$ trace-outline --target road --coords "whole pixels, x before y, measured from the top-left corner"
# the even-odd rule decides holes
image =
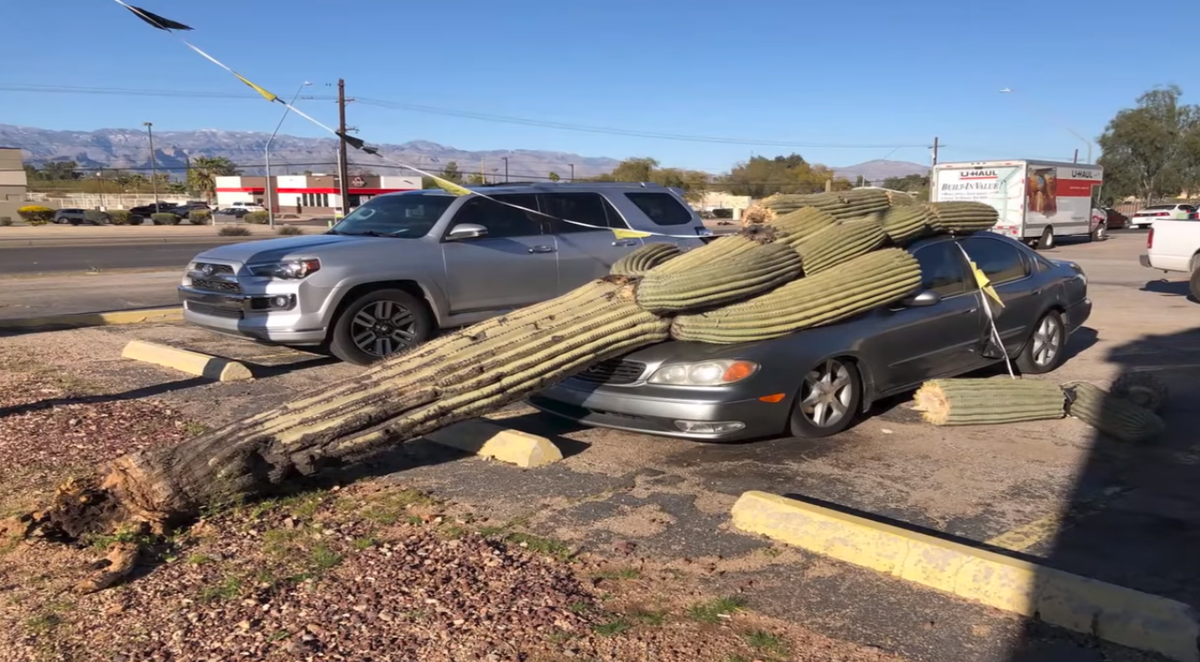
[[[98,271],[121,269],[136,269],[157,268],[182,270],[195,255],[212,247],[231,242],[217,240],[200,240],[183,243],[139,243],[104,245],[66,245],[0,248],[0,275]]]

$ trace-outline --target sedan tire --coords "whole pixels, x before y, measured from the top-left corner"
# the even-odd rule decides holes
[[[383,289],[367,293],[349,303],[335,322],[329,341],[329,352],[347,363],[364,366],[377,362],[388,356],[422,343],[432,336],[434,325],[432,316],[424,301],[402,290]]]
[[[842,358],[831,358],[821,362],[806,373],[790,417],[790,431],[793,437],[808,438],[826,437],[845,431],[853,422],[861,405],[862,391],[861,377],[854,363]]]
[[[1064,359],[1064,351],[1067,338],[1062,316],[1056,311],[1048,311],[1036,324],[1032,335],[1016,360],[1016,365],[1022,374],[1040,374],[1050,372],[1060,366]]]

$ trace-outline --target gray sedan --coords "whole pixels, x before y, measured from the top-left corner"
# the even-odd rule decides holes
[[[700,440],[721,441],[775,436],[822,437],[842,432],[877,400],[914,389],[927,379],[958,376],[1005,360],[996,341],[963,251],[987,274],[1005,307],[992,306],[1005,350],[1022,373],[1045,373],[1061,365],[1067,338],[1085,322],[1091,311],[1086,275],[1076,263],[1049,260],[1020,243],[987,231],[966,237],[927,239],[908,247],[923,269],[923,287],[904,302],[877,309],[838,324],[804,330],[773,340],[731,346],[671,341],[649,347],[595,366],[528,399],[537,409],[588,425]]]

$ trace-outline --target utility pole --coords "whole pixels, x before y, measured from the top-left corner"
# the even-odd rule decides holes
[[[575,178],[575,164],[571,163],[570,165],[569,163],[570,171],[570,181],[573,182]]]
[[[939,142],[939,138],[935,136],[933,141],[932,150],[932,165],[935,166],[938,164]]]
[[[502,158],[504,165],[504,173],[505,180],[504,178],[505,183],[509,183],[509,170],[508,166],[509,164],[509,160],[507,156]]]
[[[347,154],[347,142],[345,138],[347,134],[346,115],[346,104],[344,84],[344,79],[338,79],[339,129],[341,136],[339,147],[339,177],[342,219],[348,214],[349,198],[348,163]]]
[[[1075,148],[1074,152],[1073,163],[1078,163],[1079,153],[1079,149]]]
[[[154,147],[153,143],[152,126],[152,122],[143,122],[143,126],[147,127],[152,169],[152,184],[155,203],[155,213],[159,212],[159,199],[157,185],[157,167]]]

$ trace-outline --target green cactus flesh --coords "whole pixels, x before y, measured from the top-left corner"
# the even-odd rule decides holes
[[[1045,380],[965,378],[931,380],[924,383],[914,395],[915,409],[921,412],[925,421],[937,425],[972,425],[1010,423],[1024,421],[1064,418],[1065,397],[1061,387]]]
[[[1068,414],[1119,440],[1134,443],[1150,440],[1163,432],[1165,428],[1163,420],[1152,411],[1135,403],[1113,395],[1092,384],[1082,383],[1068,387],[1069,398]]]
[[[838,222],[815,233],[795,246],[796,251],[801,254],[804,274],[810,276],[827,270],[839,264],[879,248],[887,239],[881,226],[872,219],[855,219]]]
[[[913,206],[894,207],[886,212],[881,223],[883,231],[894,244],[902,246],[920,237],[929,232],[928,224],[929,218],[927,211],[921,206],[911,205]]]
[[[797,243],[817,232],[836,223],[836,218],[814,207],[803,207],[796,210],[777,217],[769,221],[769,226],[775,228],[780,235],[777,241],[793,246]]]
[[[946,233],[967,234],[992,228],[1000,218],[997,209],[983,203],[966,201],[927,203],[925,208],[929,216],[928,225],[934,231]]]
[[[865,254],[815,275],[790,282],[762,295],[712,311],[677,317],[671,329],[672,337],[681,340],[727,344],[776,338],[801,329],[833,323],[904,298],[920,286],[921,278],[920,266],[905,250],[888,248]]]
[[[734,235],[729,235],[718,238],[708,244],[689,250],[678,256],[647,271],[645,275],[663,273],[684,273],[710,264],[714,264],[753,250],[763,242],[746,236],[744,232]]]
[[[637,286],[636,301],[643,309],[662,314],[714,307],[736,302],[769,290],[799,277],[801,273],[801,257],[786,244],[766,244],[755,244],[751,250],[682,272],[666,273],[656,270],[648,271]]]
[[[614,263],[610,271],[610,275],[627,276],[640,276],[651,269],[680,255],[682,251],[677,245],[664,243],[650,243],[627,254]]]

